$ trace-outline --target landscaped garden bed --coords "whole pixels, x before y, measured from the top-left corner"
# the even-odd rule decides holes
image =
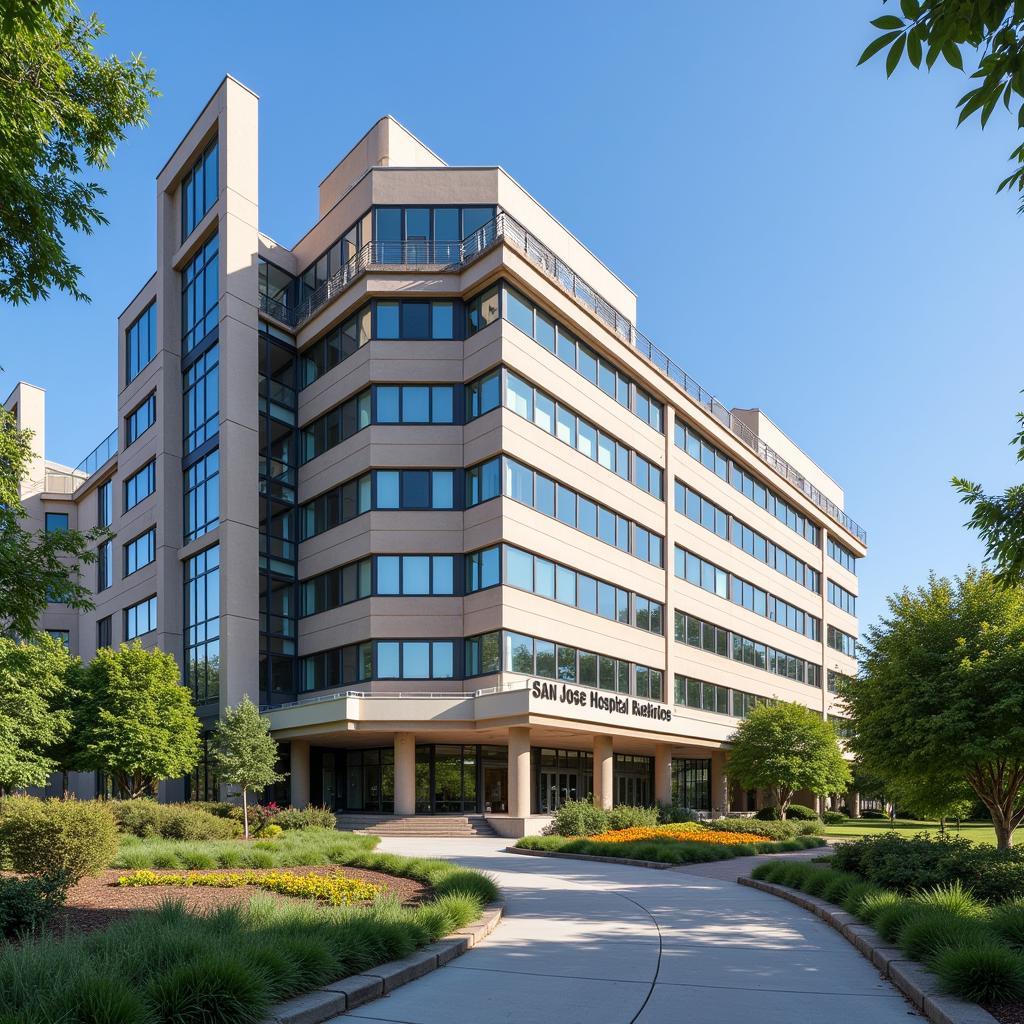
[[[789,852],[823,846],[826,841],[814,835],[794,835],[783,839],[778,828],[761,829],[764,825],[777,826],[785,823],[743,822],[741,827],[728,820],[708,823],[672,823],[607,830],[587,836],[546,835],[525,837],[517,842],[516,849],[535,851],[671,864],[697,863],[757,854]]]
[[[1004,1024],[1021,1024],[1024,1015],[1024,854],[974,846],[965,840],[935,839],[923,836],[910,840],[891,834],[838,846],[828,864],[788,861],[761,865],[752,872],[755,879],[793,888],[836,905],[873,928],[882,939],[933,973],[942,989],[957,997],[982,1004]]]
[[[263,830],[264,838],[245,842],[211,821],[230,821],[211,812],[128,810],[92,803],[16,800],[0,801],[0,875],[0,1020],[14,1024],[61,1021],[77,1024],[147,1024],[162,1020],[185,1024],[255,1024],[273,1004],[403,958],[426,945],[479,920],[499,891],[488,876],[447,862],[375,853],[376,837],[348,835],[318,827],[301,827]],[[117,832],[116,822],[158,821],[155,831],[145,825],[146,839]],[[187,835],[212,831],[218,838],[164,839],[168,830]],[[325,992],[333,1004],[347,997]]]

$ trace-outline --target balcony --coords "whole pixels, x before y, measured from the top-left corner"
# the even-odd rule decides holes
[[[75,468],[74,474],[82,474],[85,479],[93,473],[117,453],[118,449],[118,432],[116,428],[91,451]]]
[[[297,305],[291,308],[261,293],[260,310],[292,329],[298,328],[335,297],[339,296],[356,278],[371,270],[458,271],[500,242],[519,252],[642,356],[659,372],[701,405],[775,473],[787,480],[859,541],[867,543],[866,531],[760,438],[655,345],[622,314],[513,217],[500,209],[494,219],[460,242],[367,242],[343,267]]]

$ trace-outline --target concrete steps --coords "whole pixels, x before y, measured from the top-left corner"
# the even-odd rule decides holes
[[[406,816],[384,815],[340,814],[336,816],[338,829],[352,832],[382,836],[423,837],[455,837],[459,838],[486,837],[496,837],[497,834],[483,815],[428,815]]]

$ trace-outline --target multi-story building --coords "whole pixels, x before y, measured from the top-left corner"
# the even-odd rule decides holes
[[[499,167],[450,167],[389,116],[379,120],[320,184],[318,221],[289,249],[259,232],[257,96],[228,77],[157,176],[157,269],[120,316],[118,430],[75,472],[47,465],[41,456],[28,505],[39,521],[85,529],[104,522],[117,533],[97,559],[95,610],[83,615],[52,607],[43,626],[65,631],[73,650],[88,659],[98,647],[138,638],[176,654],[204,724],[247,693],[263,707],[290,773],[290,798],[368,813],[489,813],[503,832],[522,832],[568,797],[592,793],[599,803],[676,801],[700,809],[747,809],[759,798],[728,783],[728,738],[752,705],[790,699],[834,717],[833,676],[855,672],[857,561],[866,554],[866,534],[843,510],[843,490],[756,409],[728,409],[637,332],[634,293]],[[42,426],[41,393],[22,384],[9,401],[25,425]],[[216,783],[205,761],[187,785],[195,797],[212,796]]]

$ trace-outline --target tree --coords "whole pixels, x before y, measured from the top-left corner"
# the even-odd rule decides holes
[[[65,680],[74,663],[63,642],[38,633],[31,641],[16,641],[0,636],[0,793],[29,786],[43,786],[57,765],[49,753],[50,748],[64,739],[70,731],[70,718],[66,712],[56,709],[55,705],[65,687]]]
[[[761,704],[751,710],[731,738],[732,748],[729,758],[729,776],[746,789],[766,788],[771,791],[784,820],[795,792],[805,789],[817,794],[837,792],[846,789],[851,779],[850,770],[844,758],[834,729],[819,713],[796,703],[780,702],[772,705]]]
[[[81,674],[82,697],[78,721],[82,768],[110,773],[119,793],[132,798],[154,794],[158,780],[185,776],[197,766],[200,750],[200,726],[188,690],[181,684],[179,668],[173,656],[157,649],[145,650],[138,641],[117,649],[101,649]]]
[[[212,759],[221,778],[226,782],[240,787],[243,804],[244,837],[249,839],[249,829],[247,797],[249,789],[262,789],[287,777],[275,771],[278,755],[276,741],[271,737],[268,725],[248,696],[244,695],[236,708],[225,707],[224,718],[215,728],[212,739]]]
[[[95,560],[95,544],[111,535],[107,529],[95,529],[86,533],[70,530],[50,533],[26,531],[21,523],[26,514],[19,497],[20,483],[27,478],[32,458],[31,431],[17,430],[13,414],[0,407],[0,631],[23,637],[31,636],[48,601],[60,602],[79,610],[92,609],[91,591],[80,582],[80,566]]]
[[[952,483],[961,496],[961,501],[972,508],[971,517],[966,525],[977,532],[986,545],[986,558],[991,560],[996,577],[1004,586],[1024,586],[1024,483],[1009,487],[1002,494],[990,495],[985,493],[980,485],[955,476]],[[1011,444],[1017,445],[1017,460],[1024,463],[1024,412],[1016,414],[1021,430],[1011,439]]]
[[[902,17],[894,13],[882,15],[870,23],[881,32],[866,48],[857,63],[863,63],[886,48],[885,73],[890,77],[904,56],[917,69],[923,63],[929,71],[941,55],[947,64],[964,71],[962,47],[974,50],[978,55],[976,68],[971,77],[978,83],[960,98],[958,125],[978,113],[982,129],[1000,103],[1015,117],[1019,129],[1024,127],[1024,75],[1020,72],[1024,56],[1024,5],[1015,0],[898,0]],[[1024,148],[1024,143],[1013,150],[1009,158],[1017,166],[999,185],[997,191],[1015,190],[1024,194]],[[1019,209],[1024,212],[1023,198]]]
[[[150,98],[156,96],[153,73],[136,54],[126,64],[113,56],[101,59],[93,45],[106,31],[94,13],[85,19],[69,0],[4,0],[0,5],[0,208],[0,298],[15,304],[46,297],[53,286],[79,299],[88,299],[78,286],[82,270],[67,258],[63,230],[88,232],[107,221],[95,203],[106,192],[97,183],[81,179],[87,169],[106,170],[117,143],[124,139],[127,127],[144,125]]]
[[[927,585],[888,597],[888,613],[866,631],[860,678],[839,684],[839,691],[857,726],[851,743],[869,769],[891,781],[896,790],[944,791],[958,796],[965,782],[992,813],[999,849],[1011,848],[1014,829],[1024,817],[1024,589],[1002,587],[991,573],[969,570],[963,577],[952,580],[931,576]]]

